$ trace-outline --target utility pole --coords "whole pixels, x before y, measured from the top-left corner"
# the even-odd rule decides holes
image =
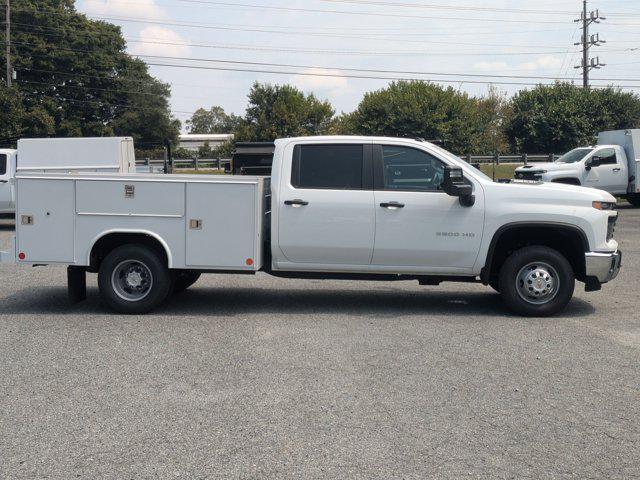
[[[583,55],[581,65],[573,67],[576,69],[582,69],[583,73],[583,86],[585,89],[589,88],[589,74],[592,69],[599,69],[607,65],[600,63],[599,57],[594,58],[590,58],[589,51],[592,46],[599,46],[607,42],[599,39],[599,34],[589,35],[589,28],[591,24],[598,23],[607,18],[601,17],[598,10],[588,12],[587,0],[583,0],[583,11],[580,19],[574,20],[576,23],[581,22],[583,31],[581,42],[575,43],[576,46],[581,45]]]
[[[10,15],[11,11],[10,6],[10,0],[6,0],[6,28],[5,32],[6,54],[6,81],[7,87],[12,87],[13,70],[11,62],[11,20]]]

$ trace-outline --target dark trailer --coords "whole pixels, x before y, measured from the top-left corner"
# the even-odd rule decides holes
[[[269,176],[271,171],[275,146],[274,142],[238,142],[234,151],[231,163],[227,165],[226,172],[235,175],[248,175]]]

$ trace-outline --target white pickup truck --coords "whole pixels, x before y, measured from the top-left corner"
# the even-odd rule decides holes
[[[15,190],[14,183],[16,174],[27,172],[69,172],[76,171],[132,173],[136,169],[133,139],[129,137],[103,137],[99,138],[57,138],[23,139],[18,140],[17,149],[0,149],[0,216],[12,215],[15,213]]]
[[[583,147],[572,150],[552,163],[541,163],[520,167],[515,170],[515,178],[522,180],[534,180],[575,185],[579,185],[601,189],[615,195],[625,197],[633,206],[640,206],[640,179],[637,178],[640,173],[640,129],[601,132],[598,137],[598,142],[596,146]]]
[[[622,258],[613,235],[617,215],[615,199],[610,194],[594,189],[538,182],[499,184],[442,148],[420,140],[362,137],[307,137],[276,140],[271,178],[244,176],[81,174],[20,174],[17,178],[17,232],[12,250],[2,253],[2,260],[22,264],[68,264],[69,293],[73,301],[86,298],[86,272],[98,272],[98,286],[105,304],[121,313],[145,313],[160,305],[173,292],[186,289],[203,273],[255,274],[260,271],[280,277],[379,280],[416,280],[425,285],[436,285],[444,281],[481,282],[498,290],[511,310],[526,316],[550,316],[562,310],[573,296],[575,280],[583,281],[590,292],[617,276]]]

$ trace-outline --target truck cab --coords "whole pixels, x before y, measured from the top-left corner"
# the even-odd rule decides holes
[[[9,149],[0,149],[0,215],[5,216],[13,214],[15,208],[14,203],[15,194],[14,193],[14,178],[16,170],[17,151]]]

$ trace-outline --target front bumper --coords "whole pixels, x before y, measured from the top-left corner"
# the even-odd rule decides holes
[[[616,278],[620,270],[621,266],[622,253],[619,251],[609,253],[591,252],[585,254],[586,266],[586,277],[596,279],[600,283],[606,283]]]

